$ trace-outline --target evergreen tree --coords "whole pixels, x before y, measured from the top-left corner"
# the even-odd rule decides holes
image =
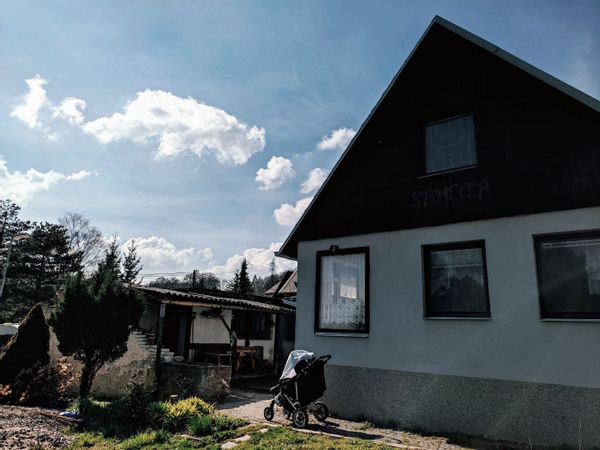
[[[111,242],[107,246],[104,253],[104,258],[99,262],[98,267],[96,274],[100,274],[106,271],[110,271],[117,277],[121,277],[121,254],[119,248],[118,241],[118,237],[116,234],[112,236]]]
[[[57,336],[61,353],[71,356],[82,363],[80,390],[80,397],[85,398],[89,395],[95,375],[104,365],[118,359],[126,352],[130,324],[134,315],[137,322],[141,311],[139,299],[133,291],[124,287],[121,278],[115,270],[114,260],[114,252],[108,251],[94,276],[88,279],[81,272],[67,281],[63,297],[59,302],[49,322]]]
[[[235,272],[234,276],[227,286],[228,290],[235,293],[246,294],[254,294],[253,286],[248,273],[247,261],[244,257],[239,270]]]
[[[141,258],[137,256],[137,253],[135,244],[135,240],[132,239],[129,244],[127,248],[127,253],[123,261],[123,267],[122,278],[125,283],[135,283],[138,275],[142,268],[141,262]]]

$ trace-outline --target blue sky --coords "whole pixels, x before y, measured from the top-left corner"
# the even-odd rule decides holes
[[[18,1],[4,1],[0,24],[0,196],[19,198],[25,218],[52,221],[68,212],[82,213],[108,235],[118,232],[123,242],[135,237],[140,244],[146,273],[210,269],[227,279],[244,255],[262,272],[278,243],[282,242],[323,177],[339,157],[353,130],[357,130],[436,13],[595,97],[600,98],[600,1],[345,1],[101,1]],[[303,185],[310,171],[317,168],[308,184]]]

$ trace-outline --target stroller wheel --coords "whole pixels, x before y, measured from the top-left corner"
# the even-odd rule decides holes
[[[264,416],[267,421],[272,421],[272,420],[274,416],[274,411],[273,407],[268,406],[270,407],[266,407],[263,412]]]
[[[329,412],[327,407],[324,403],[320,402],[316,402],[312,408],[313,414],[317,420],[321,421],[322,422],[326,421],[329,415]]]
[[[308,416],[306,412],[302,410],[296,410],[293,414],[292,418],[294,425],[298,428],[304,428],[307,426],[308,422]]]

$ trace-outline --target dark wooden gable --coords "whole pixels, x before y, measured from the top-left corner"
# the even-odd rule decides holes
[[[282,248],[280,255],[295,258],[299,241],[403,229],[600,205],[600,110],[596,101],[531,67],[484,41],[486,48],[452,28],[444,21],[434,21],[315,199]],[[424,124],[466,112],[473,113],[478,164],[474,168],[427,176],[424,169]]]

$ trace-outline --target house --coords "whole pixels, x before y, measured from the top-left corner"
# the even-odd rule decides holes
[[[286,314],[281,316],[277,328],[277,333],[279,345],[277,346],[276,365],[276,375],[280,373],[290,352],[295,349],[295,326],[296,328],[295,314]],[[296,308],[297,282],[297,270],[285,272],[281,280],[268,289],[263,295],[281,300],[283,304]]]
[[[333,355],[327,368],[327,402],[338,415],[440,433],[460,433],[541,445],[600,446],[600,130],[600,102],[446,20],[436,16],[283,245],[279,255],[298,261],[296,347]]]
[[[158,346],[159,354],[162,348],[172,351],[175,359],[181,362],[230,366],[231,376],[256,375],[274,372],[277,362],[278,347],[282,344],[277,334],[278,324],[288,315],[294,315],[295,311],[293,306],[286,305],[279,299],[262,296],[235,294],[231,292],[208,290],[182,291],[143,286],[137,286],[137,290],[145,295],[147,302],[146,310],[139,322],[144,334]]]

